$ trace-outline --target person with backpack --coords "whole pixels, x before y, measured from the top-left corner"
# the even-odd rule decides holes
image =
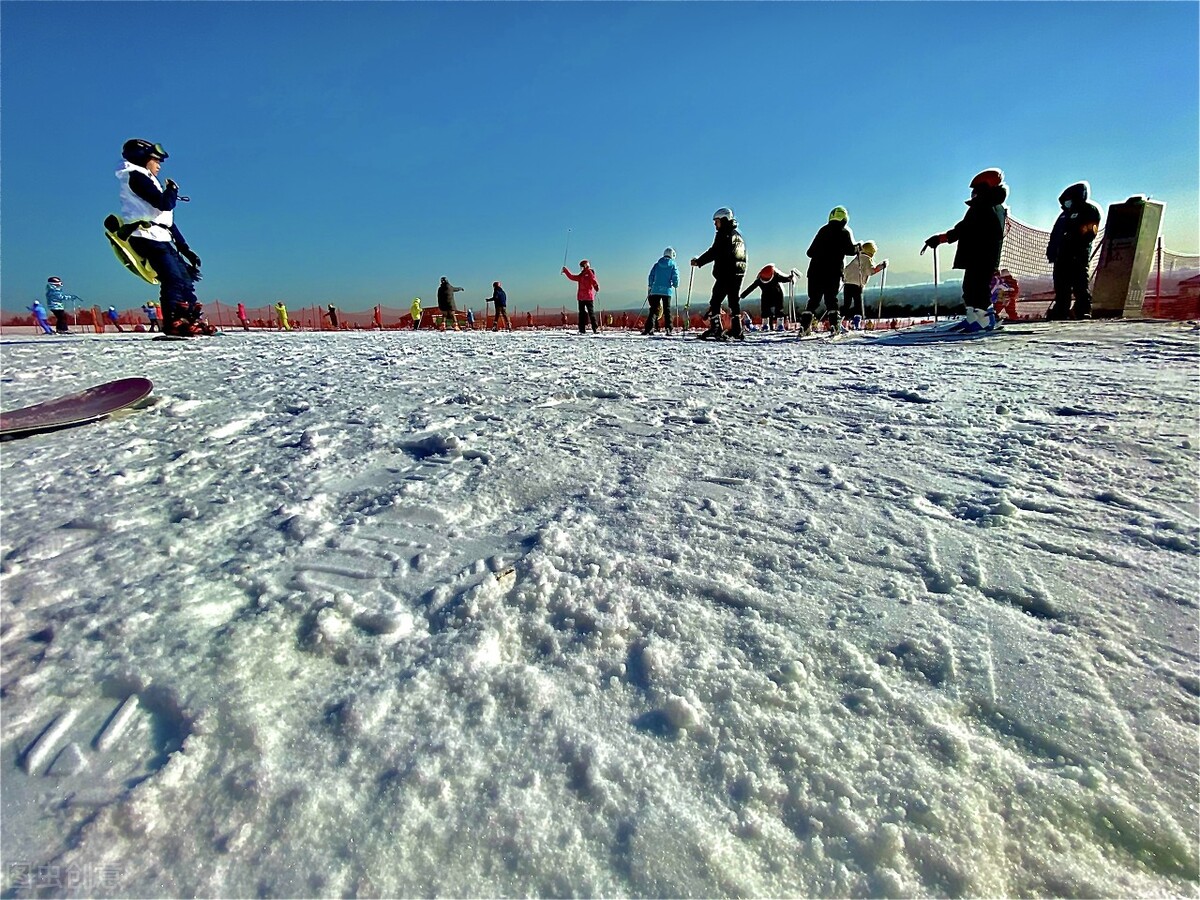
[[[665,333],[669,336],[672,332],[670,303],[672,292],[679,286],[679,274],[675,261],[676,253],[673,248],[667,247],[660,258],[650,270],[648,278],[648,293],[649,313],[642,331],[643,336],[659,330],[659,321],[660,315],[664,320]]]
[[[953,262],[954,268],[963,270],[962,294],[967,314],[961,330],[971,333],[993,328],[992,294],[991,287],[993,277],[998,270],[1005,232],[1008,209],[1004,202],[1008,196],[1008,187],[1004,182],[1003,172],[996,167],[979,172],[970,182],[971,197],[965,202],[968,208],[962,220],[947,232],[936,234],[927,239],[920,253],[944,243],[958,243]]]
[[[714,282],[710,301],[706,316],[710,326],[698,337],[705,340],[720,340],[730,337],[741,341],[744,337],[740,317],[740,292],[747,266],[747,251],[732,210],[727,207],[721,207],[712,215],[715,232],[713,244],[704,253],[690,261],[691,266],[701,267],[712,261]],[[721,306],[726,300],[729,305],[731,326],[728,336],[724,333],[721,323]]]
[[[580,334],[586,333],[585,324],[590,324],[593,334],[599,333],[594,308],[595,295],[599,290],[598,280],[588,260],[584,259],[579,262],[582,271],[577,275],[573,274],[566,266],[562,267],[562,273],[571,280],[578,283],[577,296],[579,314],[578,323],[578,330]]]

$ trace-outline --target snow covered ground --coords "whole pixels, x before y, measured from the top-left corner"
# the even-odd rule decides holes
[[[842,895],[1200,895],[1200,639],[1198,635],[1200,335],[1184,324],[1082,323],[951,346],[883,348],[858,341],[719,345],[611,334],[240,334],[168,344],[133,335],[9,340],[0,348],[2,405],[7,410],[129,374],[154,379],[153,403],[117,418],[2,444],[2,845],[5,895]]]

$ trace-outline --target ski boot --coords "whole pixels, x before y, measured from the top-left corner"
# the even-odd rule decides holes
[[[699,339],[704,340],[724,340],[725,337],[719,314],[709,317],[709,324],[707,329],[699,335]]]
[[[813,312],[806,312],[801,313],[799,320],[800,328],[800,337],[811,335],[814,318]]]

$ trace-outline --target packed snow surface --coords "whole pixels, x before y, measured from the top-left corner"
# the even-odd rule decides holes
[[[3,855],[7,893],[260,896],[475,895],[746,896],[1198,895],[1198,528],[1200,336],[1182,323],[1084,323],[1037,327],[965,344],[885,348],[862,340],[717,344],[606,333],[466,333],[236,334],[169,343],[134,335],[9,340],[2,348],[2,406],[9,410],[124,376],[148,375],[156,389],[144,407],[88,425],[2,443]]]

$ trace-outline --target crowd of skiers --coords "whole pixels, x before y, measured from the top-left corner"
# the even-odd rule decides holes
[[[157,178],[168,155],[161,145],[133,138],[122,146],[123,165],[117,172],[123,221],[110,235],[122,262],[145,277],[155,276],[160,288],[159,306],[147,313],[153,326],[166,334],[201,334],[215,331],[204,317],[193,286],[200,278],[201,260],[188,245],[173,218],[177,203],[186,200],[173,180]],[[969,332],[995,326],[994,300],[1004,293],[999,263],[1006,228],[1008,188],[1001,169],[988,168],[971,179],[967,211],[955,227],[927,238],[921,252],[948,242],[957,244],[952,267],[963,270],[962,295],[967,314],[961,327]],[[843,321],[863,317],[863,292],[870,278],[887,268],[887,261],[873,262],[878,249],[872,241],[855,242],[845,206],[835,206],[807,249],[807,303],[799,319],[803,332],[810,331],[822,309],[831,329],[843,329]],[[713,214],[714,238],[711,247],[689,261],[692,268],[712,264],[713,283],[702,338],[742,338],[743,330],[740,302],[757,289],[761,294],[763,326],[775,329],[783,317],[783,284],[795,284],[796,270],[781,271],[771,263],[761,268],[753,282],[743,290],[747,267],[747,249],[732,209],[723,206]],[[1047,315],[1052,319],[1091,317],[1088,264],[1101,219],[1100,207],[1088,199],[1088,182],[1079,182],[1065,189],[1059,199],[1062,209],[1050,236],[1046,257],[1053,265],[1054,302]],[[680,284],[674,249],[668,246],[649,272],[647,291],[649,310],[644,333],[656,331],[661,320],[671,332],[671,300]],[[593,303],[600,286],[589,260],[583,259],[577,275],[564,265],[561,273],[577,284],[578,332],[599,331]],[[67,331],[66,303],[79,299],[63,292],[61,279],[52,276],[47,283],[45,308],[37,300],[30,308],[45,333],[51,333],[46,309],[54,316],[58,333]],[[459,330],[454,294],[463,290],[442,277],[436,293],[444,326]],[[493,285],[496,327],[512,331],[505,291],[498,280]],[[274,307],[282,330],[290,328],[282,300]],[[420,299],[413,303],[413,328],[421,326]],[[722,307],[728,306],[730,328],[722,328]],[[331,304],[326,314],[336,328],[337,310]],[[249,326],[241,303],[237,314],[244,328]]]

